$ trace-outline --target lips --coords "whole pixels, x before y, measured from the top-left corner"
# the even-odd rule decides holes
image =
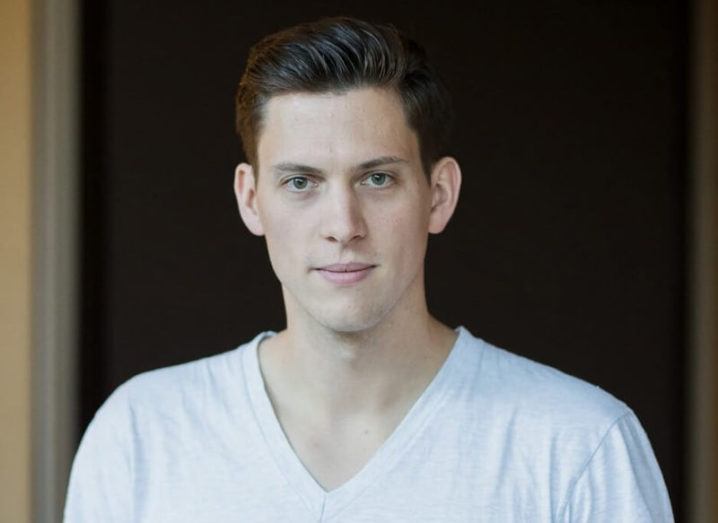
[[[337,284],[351,284],[359,282],[369,275],[371,271],[375,266],[370,264],[355,262],[347,263],[333,264],[317,268],[317,272],[328,281]]]
[[[373,266],[373,265],[355,262],[351,263],[345,263],[328,265],[320,268],[318,269],[332,272],[349,272],[360,271]]]

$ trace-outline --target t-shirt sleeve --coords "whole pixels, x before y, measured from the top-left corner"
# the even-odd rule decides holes
[[[636,416],[631,411],[615,422],[609,430],[575,482],[569,494],[561,522],[613,522],[620,521],[643,522],[673,522],[673,515],[665,483],[648,439]]]
[[[74,460],[70,476],[63,521],[67,523],[104,522],[111,523],[132,521],[132,445],[131,417],[125,387],[120,387],[112,394],[98,411],[85,432]]]

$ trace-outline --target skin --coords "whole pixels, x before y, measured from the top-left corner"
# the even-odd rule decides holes
[[[363,88],[340,94],[295,93],[274,97],[268,102],[257,151],[261,174],[244,162],[237,167],[234,187],[242,220],[253,234],[265,237],[272,266],[281,283],[288,327],[259,346],[260,366],[274,410],[294,450],[311,475],[327,491],[342,485],[359,471],[394,430],[443,364],[457,335],[428,313],[424,285],[424,260],[429,233],[440,233],[449,221],[457,203],[461,179],[458,163],[448,156],[435,163],[428,181],[422,169],[417,135],[407,124],[399,98],[391,89]],[[328,280],[327,266],[352,262],[365,266],[358,281],[344,283]]]

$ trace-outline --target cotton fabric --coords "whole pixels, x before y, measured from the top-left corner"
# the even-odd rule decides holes
[[[440,370],[394,432],[356,476],[328,493],[309,474],[289,444],[266,393],[257,356],[258,342],[274,333],[265,331],[237,349],[196,361],[140,374],[120,386],[103,404],[88,427],[73,464],[64,517],[66,522],[307,522],[563,522],[674,521],[663,478],[646,435],[634,413],[625,404],[595,386],[489,344],[459,326],[457,341]]]

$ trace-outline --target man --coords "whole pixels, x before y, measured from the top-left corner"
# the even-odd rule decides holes
[[[65,514],[66,521],[218,522],[223,521],[672,521],[665,485],[646,436],[631,409],[610,395],[579,380],[489,345],[463,328],[451,329],[429,315],[424,292],[424,260],[428,234],[442,232],[451,217],[459,196],[461,173],[456,159],[446,155],[450,114],[448,95],[417,44],[390,28],[343,17],[298,26],[268,37],[253,48],[237,95],[237,124],[248,161],[237,166],[234,187],[242,219],[251,232],[266,238],[271,264],[282,286],[288,326],[280,333],[264,332],[236,350],[182,365],[145,373],[120,386],[101,408],[85,434],[73,467]]]

